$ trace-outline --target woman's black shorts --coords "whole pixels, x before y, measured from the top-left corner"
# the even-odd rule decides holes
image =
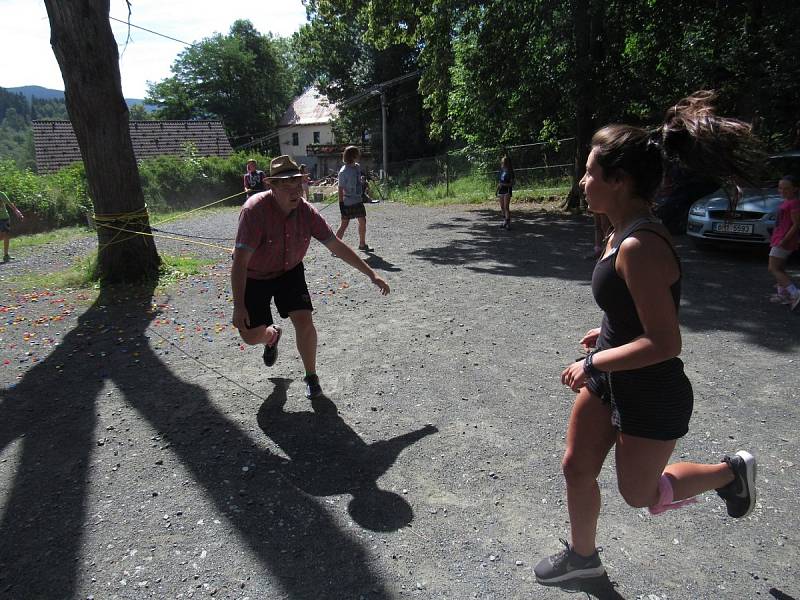
[[[500,185],[498,188],[498,195],[505,195],[507,194],[510,198],[512,195],[512,186]]]
[[[365,207],[363,203],[359,203],[354,205],[347,205],[340,203],[340,211],[342,219],[352,219],[361,217],[366,218],[366,212]]]
[[[684,373],[682,360],[675,358],[663,362],[639,369],[609,373],[600,373],[587,381],[587,388],[604,402],[610,403],[612,408],[612,424],[625,434],[657,440],[674,440],[686,435],[693,408],[693,394],[691,384]]]
[[[280,316],[285,319],[292,312],[298,310],[313,310],[313,308],[304,275],[304,266],[302,262],[295,267],[274,279],[262,280],[247,278],[246,283],[244,302],[250,319],[250,329],[263,325],[268,326],[274,324],[270,306],[273,296]]]

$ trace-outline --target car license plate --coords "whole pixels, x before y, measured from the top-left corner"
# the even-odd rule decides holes
[[[753,224],[745,224],[724,222],[726,223],[713,223],[713,231],[724,233],[745,234],[753,234]]]

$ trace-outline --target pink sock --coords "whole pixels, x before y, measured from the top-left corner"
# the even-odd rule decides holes
[[[675,509],[698,502],[694,497],[678,501],[673,501],[674,493],[670,478],[666,474],[662,474],[659,483],[659,499],[657,503],[647,508],[651,515],[659,515],[666,511]]]

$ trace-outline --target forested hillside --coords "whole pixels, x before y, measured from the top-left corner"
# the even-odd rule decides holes
[[[34,97],[29,101],[22,93],[13,93],[0,87],[0,159],[13,159],[19,168],[35,168],[35,161],[31,122],[35,119],[67,119],[66,107],[63,99],[42,99]]]

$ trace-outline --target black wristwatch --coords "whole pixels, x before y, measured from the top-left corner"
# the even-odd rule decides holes
[[[584,372],[587,377],[591,377],[599,375],[602,372],[593,365],[593,356],[596,351],[588,353],[584,360],[583,367]]]

